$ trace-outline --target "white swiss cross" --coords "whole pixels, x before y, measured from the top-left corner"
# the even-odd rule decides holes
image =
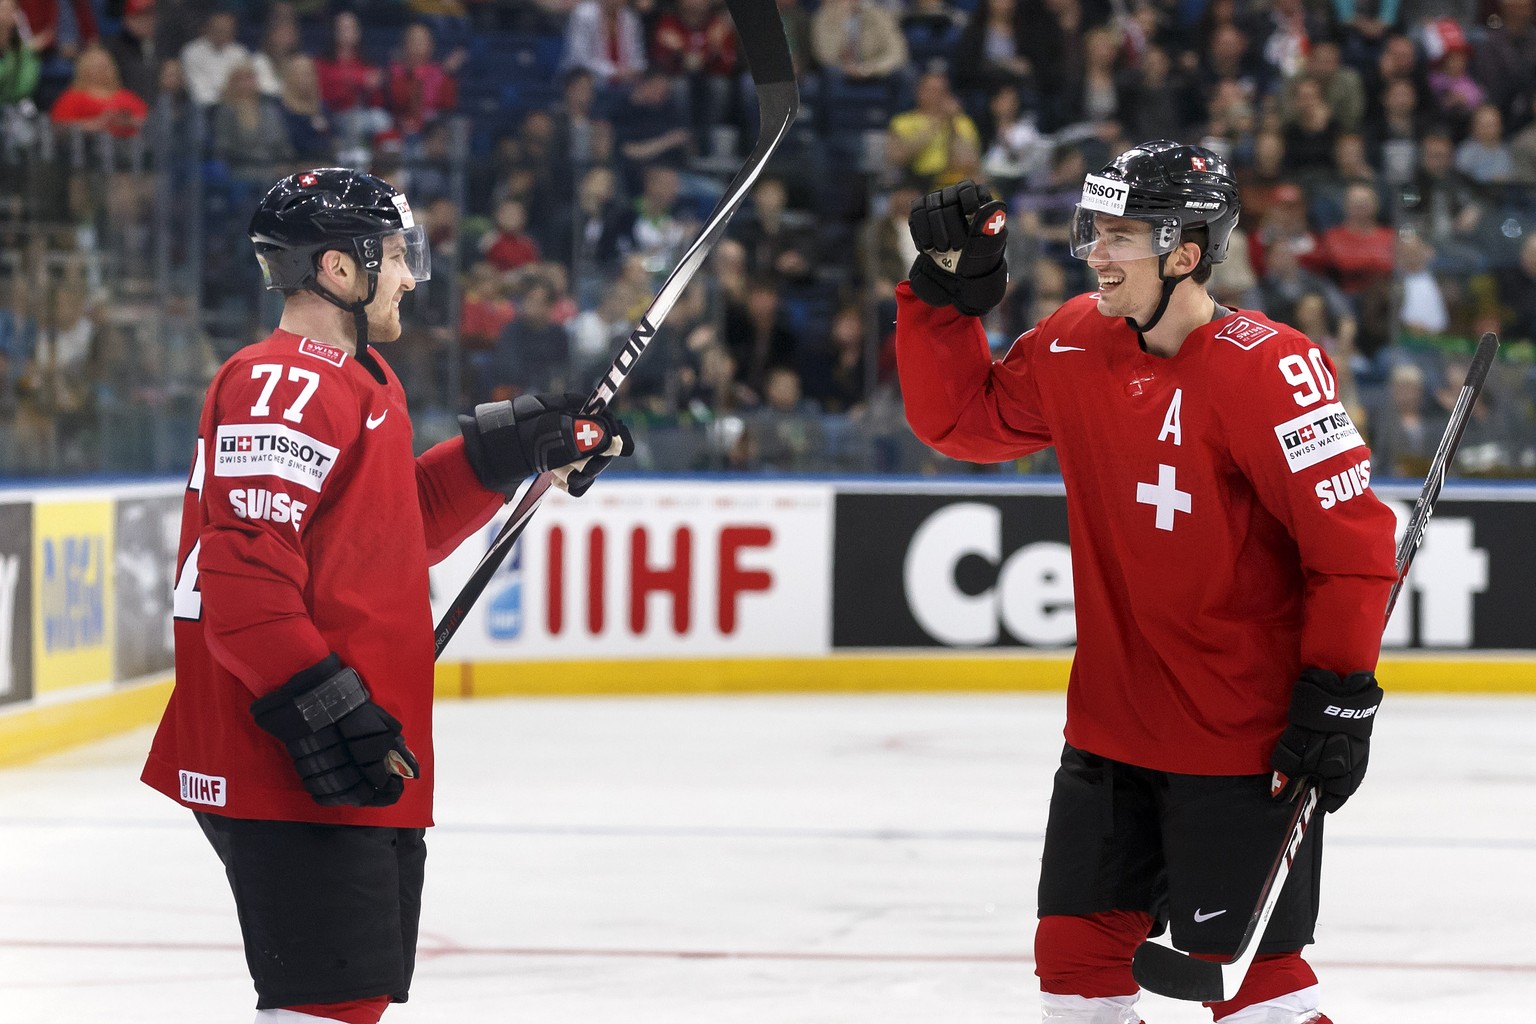
[[[581,450],[586,450],[594,446],[601,436],[600,432],[591,421],[582,421],[581,425],[576,434],[578,446]]]
[[[1005,215],[1002,211],[998,211],[983,227],[983,233],[990,236],[998,234],[1004,227],[1006,223],[1006,219]]]
[[[1199,171],[1206,171],[1206,160],[1201,157],[1191,157],[1191,164],[1193,169]]]
[[[311,173],[306,173],[299,178],[299,182],[302,186],[307,187],[312,186],[317,183],[318,177]]]
[[[1153,505],[1156,509],[1155,528],[1171,532],[1174,528],[1175,512],[1191,513],[1191,494],[1177,489],[1175,485],[1175,467],[1160,463],[1157,483],[1137,482],[1137,503]]]

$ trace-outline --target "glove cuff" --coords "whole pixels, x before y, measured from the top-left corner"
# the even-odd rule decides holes
[[[480,482],[486,489],[501,491],[510,500],[520,483],[534,471],[524,457],[516,425],[517,419],[512,401],[477,404],[473,416],[459,414],[458,421],[465,443],[466,457]]]
[[[1369,739],[1375,716],[1384,694],[1371,672],[1356,672],[1342,679],[1335,673],[1316,669],[1306,669],[1294,686],[1289,719],[1293,724],[1322,733],[1342,733],[1362,739]]]
[[[334,653],[317,664],[296,674],[282,686],[252,703],[249,710],[260,728],[284,742],[290,742],[305,738],[331,725],[369,701],[369,694],[355,669],[343,665]]]

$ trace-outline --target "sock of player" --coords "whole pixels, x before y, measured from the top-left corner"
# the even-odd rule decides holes
[[[377,1024],[390,1002],[389,996],[378,996],[365,999],[319,1004],[300,1004],[280,1009],[258,1011],[256,1024],[313,1024],[317,1022],[332,1024],[339,1021],[345,1024]]]
[[[1216,1017],[1217,1024],[1332,1024],[1317,1008],[1319,994],[1318,987],[1314,985],[1309,987],[1248,1006],[1229,1015]]]
[[[1089,997],[1041,993],[1043,1024],[1144,1024],[1134,1006],[1137,996]]]

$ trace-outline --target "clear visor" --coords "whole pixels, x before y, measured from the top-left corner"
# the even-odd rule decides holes
[[[395,239],[404,239],[403,253],[406,269],[417,282],[429,280],[431,276],[431,255],[429,242],[423,225],[416,224],[395,235],[387,236],[384,241],[384,250],[386,259],[396,259],[401,252],[400,242]]]
[[[1072,222],[1070,243],[1072,256],[1084,260],[1095,258],[1110,262],[1121,262],[1150,258],[1166,254],[1177,248],[1181,240],[1181,229],[1177,217],[1125,217],[1096,212],[1079,205],[1075,208]]]

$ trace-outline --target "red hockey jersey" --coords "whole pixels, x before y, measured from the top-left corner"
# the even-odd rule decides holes
[[[494,515],[504,496],[481,486],[465,456],[461,438],[440,444],[415,458],[404,388],[374,348],[357,359],[338,348],[281,330],[234,355],[217,374],[204,401],[195,462],[185,496],[174,598],[176,682],[142,776],[146,783],[191,808],[235,817],[405,827],[431,825],[433,766],[431,723],[434,643],[427,570]],[[332,652],[357,670],[375,701],[398,718],[421,769],[397,804],[384,808],[321,808],[305,791],[282,744],[255,725],[249,704]]]
[[[1145,353],[1125,321],[1098,314],[1095,295],[1074,297],[1016,341],[1004,359],[992,362],[979,320],[925,304],[903,283],[898,288],[897,356],[908,420],[919,438],[947,456],[978,462],[1002,462],[1054,445],[1066,485],[1079,641],[1069,682],[1066,739],[1074,746],[1120,761],[1177,773],[1220,775],[1262,773],[1286,721],[1291,689],[1303,665],[1346,673],[1375,667],[1394,570],[1394,514],[1369,491],[1370,453],[1337,396],[1334,368],[1323,351],[1297,331],[1251,311],[1235,311],[1194,331],[1171,359]]]

